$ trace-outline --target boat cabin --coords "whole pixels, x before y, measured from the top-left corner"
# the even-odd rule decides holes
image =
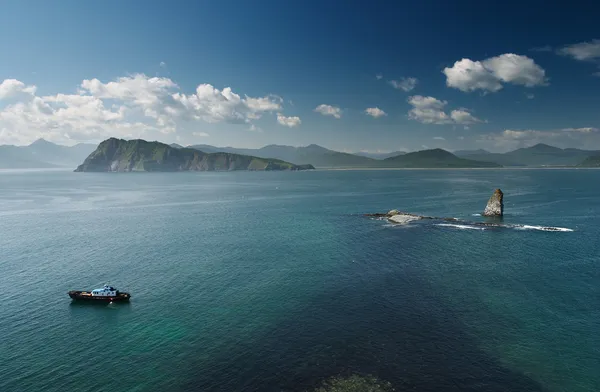
[[[113,287],[108,285],[104,285],[104,287],[99,289],[96,289],[92,290],[92,296],[103,296],[114,297],[118,295],[118,291]]]

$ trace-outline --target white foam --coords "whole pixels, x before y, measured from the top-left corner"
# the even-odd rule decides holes
[[[479,213],[476,213],[472,214],[472,216],[481,216],[481,214]]]
[[[518,230],[531,230],[548,231],[555,232],[553,231],[564,232],[573,232],[574,230],[569,228],[555,227],[540,226],[530,225],[516,225],[512,226],[506,226],[508,227],[512,227]]]
[[[454,224],[441,223],[435,225],[437,226],[452,227],[460,229],[479,230],[485,230],[485,227],[481,227],[466,225],[458,224]]]

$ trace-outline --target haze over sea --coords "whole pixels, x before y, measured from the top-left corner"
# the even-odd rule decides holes
[[[371,374],[393,383],[397,391],[556,391],[583,392],[600,390],[600,298],[599,239],[600,186],[598,171],[590,170],[435,170],[98,174],[55,171],[8,171],[0,173],[0,392],[78,391],[308,391],[325,378],[341,374]],[[454,217],[477,222],[489,196],[497,186],[505,192],[505,223],[570,228],[573,232],[548,232],[525,228],[474,229],[473,225],[441,226],[434,221],[414,222],[404,227],[360,215],[394,208],[419,214]],[[107,282],[132,294],[132,303],[94,306],[71,303],[67,290],[96,288]]]

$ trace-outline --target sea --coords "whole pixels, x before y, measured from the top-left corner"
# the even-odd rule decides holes
[[[67,171],[0,171],[0,392],[141,391],[312,391],[328,378],[371,375],[392,384],[397,392],[498,391],[598,392],[600,386],[600,170],[566,169],[489,169],[481,170],[323,170],[299,172],[79,173]],[[67,291],[100,288],[105,282],[133,295],[129,304],[89,304],[70,301]],[[421,220],[399,225],[364,215],[393,209],[435,217],[454,217],[459,221]],[[505,217],[493,220],[480,215],[496,187],[504,191]]]

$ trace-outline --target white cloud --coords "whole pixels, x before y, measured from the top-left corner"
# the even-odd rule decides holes
[[[465,92],[472,91],[479,89],[494,92],[501,89],[502,85],[498,80],[490,71],[485,68],[481,62],[468,59],[463,59],[454,63],[453,67],[443,69],[443,72],[447,78],[446,83],[448,87],[453,87]]]
[[[321,104],[314,109],[314,111],[326,116],[328,116],[326,115],[332,116],[337,119],[341,119],[341,109],[338,107],[333,106],[325,104]]]
[[[248,108],[252,110],[257,112],[274,111],[281,110],[283,101],[280,97],[272,95],[274,96],[263,97],[257,98],[253,98],[246,96],[245,101]]]
[[[449,124],[471,124],[482,121],[475,117],[467,110],[463,108],[451,111],[450,116],[444,110],[447,104],[447,101],[442,101],[430,96],[428,97],[417,95],[408,98],[408,103],[413,107],[408,114],[408,118],[426,124],[434,124],[438,125]]]
[[[412,96],[408,98],[408,103],[414,107],[408,112],[409,119],[421,122],[427,124],[450,124],[452,121],[443,109],[447,105],[447,101],[441,101],[433,97],[426,97],[418,95],[416,96]]]
[[[525,94],[526,98],[529,99],[534,99],[535,97],[535,95],[531,93],[529,93]]]
[[[589,42],[583,42],[562,47],[557,52],[562,55],[571,57],[577,60],[584,61],[589,60],[600,59],[600,39],[595,39]]]
[[[511,54],[504,54],[483,61],[484,66],[491,71],[494,76],[503,82],[532,87],[546,84],[545,71],[530,58],[526,56]]]
[[[479,122],[482,122],[465,109],[460,109],[458,110],[453,110],[450,115],[451,119],[457,124],[471,124]]]
[[[445,141],[446,139],[443,137],[437,136],[432,138],[435,140]]]
[[[480,90],[488,92],[495,92],[503,88],[503,83],[509,83],[528,87],[532,87],[546,84],[545,71],[531,59],[525,56],[508,53],[480,61],[474,61],[466,58],[459,61],[455,62],[453,66],[445,68],[442,72],[446,75],[446,83],[448,87],[453,87],[465,92]]]
[[[382,74],[378,74],[375,76],[377,80],[381,80],[383,77],[383,75]]]
[[[6,79],[0,83],[0,100],[2,100],[24,94],[34,96],[36,91],[36,86],[27,86],[22,82],[18,80],[14,79]]]
[[[600,131],[600,129],[593,127],[583,127],[581,128],[565,128],[561,130],[564,132],[572,132],[589,134],[590,133],[595,133]]]
[[[0,108],[0,143],[26,144],[40,137],[56,142],[70,144],[81,141],[98,141],[110,136],[125,137],[159,137],[161,133],[186,132],[191,135],[194,121],[237,123],[250,124],[266,113],[282,111],[282,98],[272,95],[261,97],[239,96],[229,87],[220,90],[209,84],[199,84],[194,94],[181,93],[177,84],[169,78],[147,76],[139,73],[104,83],[97,79],[83,80],[77,94],[59,93],[55,95],[36,96],[36,86],[28,86],[19,80],[9,79],[0,82],[0,98],[8,103]]]
[[[286,117],[280,113],[277,114],[277,119],[278,123],[284,126],[290,127],[296,127],[300,125],[301,124],[301,120],[299,117],[295,116]]]
[[[394,88],[404,90],[402,91],[408,92],[412,90],[416,87],[418,81],[417,79],[412,77],[407,77],[409,78],[401,78],[400,81],[392,80],[389,81],[389,84],[394,87]]]
[[[388,115],[382,110],[377,107],[372,107],[374,108],[367,108],[365,111],[366,114],[371,116],[375,118],[379,118],[380,117]]]
[[[201,137],[209,137],[210,135],[208,133],[204,132],[192,132],[193,137],[194,136]]]
[[[163,61],[162,60],[159,64],[159,66],[162,68],[164,68],[168,65]]]

